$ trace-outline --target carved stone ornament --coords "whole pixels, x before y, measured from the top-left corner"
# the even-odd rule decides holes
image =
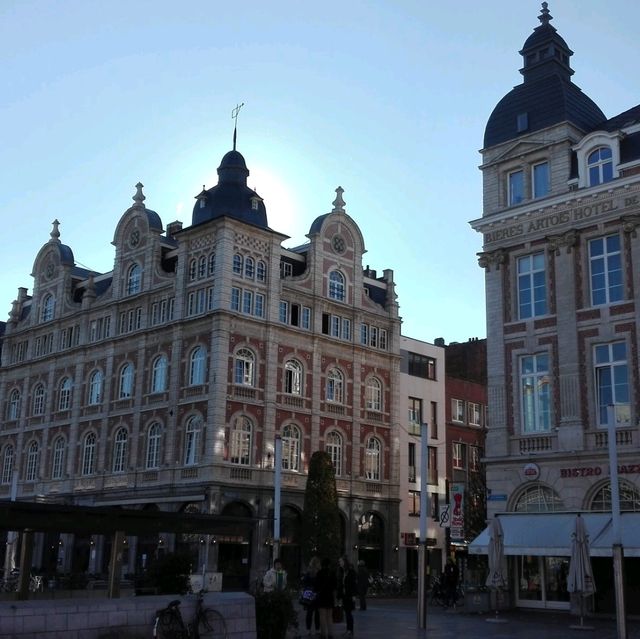
[[[500,270],[500,265],[505,263],[506,257],[506,252],[502,249],[498,249],[491,252],[484,252],[478,253],[478,263],[480,267],[490,271],[492,266],[495,266],[496,270]]]
[[[570,230],[562,234],[550,236],[547,237],[550,251],[555,252],[556,255],[560,255],[561,248],[566,248],[566,253],[571,253],[572,247],[576,245],[577,239],[577,234],[575,230]]]
[[[637,238],[637,228],[640,224],[640,214],[633,214],[621,217],[622,224],[622,228],[625,233],[630,234],[633,238]]]

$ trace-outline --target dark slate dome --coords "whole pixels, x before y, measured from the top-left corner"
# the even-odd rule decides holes
[[[219,217],[228,216],[259,227],[268,228],[266,209],[262,200],[257,193],[247,186],[247,178],[249,174],[244,157],[235,149],[225,154],[217,170],[219,178],[218,184],[210,189],[202,191],[196,198],[196,203],[193,210],[192,225],[200,224]]]
[[[528,38],[520,52],[524,60],[524,66],[520,71],[524,78],[523,84],[517,86],[500,101],[491,114],[485,130],[484,148],[515,139],[522,134],[527,134],[566,121],[571,122],[585,132],[593,130],[606,121],[606,117],[597,105],[570,80],[573,73],[569,60],[573,54],[564,40],[550,23],[551,17],[547,3],[543,2],[539,19],[541,23]]]

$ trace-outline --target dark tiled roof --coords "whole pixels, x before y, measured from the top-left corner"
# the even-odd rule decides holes
[[[520,135],[527,134],[566,121],[570,122],[586,133],[594,130],[607,119],[597,105],[573,83],[554,74],[535,81],[518,85],[501,100],[492,112],[485,129],[484,146],[486,148],[511,140],[516,140]],[[525,131],[517,132],[517,116],[524,113],[528,114],[528,126]]]
[[[376,303],[382,306],[386,304],[387,297],[387,293],[386,289],[367,283],[364,287],[368,289],[370,299]]]
[[[606,121],[602,128],[608,131],[614,131],[631,125],[640,122],[640,105],[638,105]]]
[[[328,215],[330,215],[331,214],[327,213],[316,218],[313,222],[310,228],[309,233],[310,234],[318,233],[320,230],[324,221]]]

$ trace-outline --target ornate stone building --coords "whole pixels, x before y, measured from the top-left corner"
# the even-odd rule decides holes
[[[551,24],[552,17],[544,2],[537,26],[521,48],[523,81],[500,100],[487,122],[482,153],[484,196],[483,216],[471,224],[484,237],[480,263],[486,273],[489,424],[485,446],[490,516],[501,511],[506,544],[511,561],[511,592],[518,606],[569,607],[566,579],[573,512],[583,512],[588,525],[597,584],[596,607],[604,611],[610,604],[611,535],[610,528],[611,487],[607,448],[608,405],[614,405],[622,499],[623,542],[627,558],[640,555],[637,535],[632,535],[640,508],[640,467],[636,463],[639,451],[640,393],[638,338],[640,327],[640,239],[636,230],[640,221],[640,105],[609,119],[572,80],[571,49]],[[638,574],[632,559],[627,559],[627,577]],[[471,545],[486,550],[486,534]]]
[[[317,449],[329,451],[335,465],[346,549],[365,548],[381,570],[394,569],[398,539],[398,390],[400,322],[392,269],[379,275],[361,264],[366,245],[357,224],[346,212],[340,187],[331,211],[312,220],[305,245],[283,249],[287,236],[269,228],[264,200],[246,185],[249,172],[242,155],[234,149],[222,157],[218,184],[198,194],[189,227],[175,221],[164,227],[159,215],[145,206],[141,183],[114,231],[114,270],[102,274],[75,265],[72,249],[61,242],[58,220],[34,262],[32,295],[21,287],[5,328],[0,373],[0,498],[8,498],[15,473],[18,500],[38,500],[179,512],[189,511],[240,516],[255,524],[213,540],[203,555],[203,539],[170,535],[128,539],[125,573],[140,570],[164,549],[183,548],[192,553],[194,564],[208,555],[210,569],[222,571],[227,586],[244,586],[267,567],[273,533],[274,440],[282,437],[282,516],[281,555],[292,575],[300,569],[299,528],[308,460]],[[38,535],[33,565],[44,570],[102,572],[108,557],[108,541],[103,538]]]

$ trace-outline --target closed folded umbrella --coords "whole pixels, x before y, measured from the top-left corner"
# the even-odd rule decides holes
[[[578,595],[580,608],[580,627],[584,627],[583,623],[584,607],[584,598],[595,593],[595,586],[590,556],[589,539],[584,520],[579,514],[575,520],[574,531],[571,536],[571,553],[567,583],[567,591]]]
[[[506,558],[504,552],[504,535],[499,517],[494,517],[489,524],[488,558],[489,572],[486,582],[486,586],[495,589],[506,589],[507,585],[507,571]]]

